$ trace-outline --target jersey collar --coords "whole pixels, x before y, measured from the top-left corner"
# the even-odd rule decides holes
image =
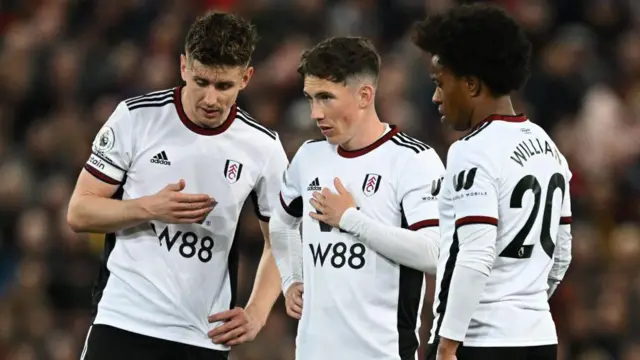
[[[353,158],[361,156],[366,154],[374,150],[387,141],[396,134],[399,132],[398,128],[394,125],[390,125],[391,130],[377,140],[373,143],[363,148],[356,150],[345,150],[339,146],[337,147],[337,151],[340,156],[347,158]]]
[[[483,120],[474,126],[470,131],[472,132],[479,128],[482,125],[489,122],[496,121],[515,122],[513,123],[523,122],[527,120],[527,116],[523,113],[513,115],[508,115],[492,114],[488,116]]]
[[[191,121],[186,114],[183,107],[182,103],[181,94],[181,90],[184,86],[177,86],[174,91],[174,101],[177,112],[182,123],[190,130],[200,135],[210,136],[215,135],[221,134],[229,128],[233,122],[236,116],[237,110],[237,105],[235,104],[233,105],[229,114],[227,118],[220,126],[213,128],[205,128],[198,125]]]

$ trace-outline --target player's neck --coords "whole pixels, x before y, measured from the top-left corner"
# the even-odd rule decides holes
[[[386,131],[386,125],[379,120],[377,114],[373,113],[361,123],[360,129],[357,130],[353,138],[345,143],[340,145],[342,149],[350,151],[362,149],[376,142],[379,138],[383,136]]]
[[[495,114],[498,115],[514,115],[516,114],[509,96],[503,96],[498,98],[488,99],[476,106],[472,114],[470,124],[472,129],[476,126],[481,122],[491,115]]]

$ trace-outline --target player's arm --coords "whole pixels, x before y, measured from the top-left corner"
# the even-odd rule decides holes
[[[107,233],[134,226],[152,219],[160,219],[166,222],[197,222],[211,210],[213,202],[207,195],[190,195],[178,193],[186,186],[183,181],[169,185],[155,195],[131,200],[121,200],[112,198],[123,182],[132,159],[133,135],[129,111],[123,102],[116,109],[94,140],[92,152],[79,177],[69,203],[67,218],[70,227],[77,232],[88,232]]]
[[[274,210],[269,228],[272,245],[273,254],[280,273],[282,291],[286,294],[291,285],[302,282],[302,243],[300,229],[303,211],[302,197],[299,184],[300,156],[303,148],[300,148],[292,160],[291,164],[283,173],[281,179],[281,190],[279,195],[278,204]]]
[[[561,217],[558,232],[555,250],[554,251],[554,262],[548,278],[548,297],[551,297],[563,279],[569,267],[572,257],[571,253],[572,245],[571,225],[572,221],[570,186],[571,172],[567,169],[567,176],[565,180],[565,190],[561,213]]]
[[[277,143],[271,155],[262,172],[261,177],[257,183],[254,192],[254,202],[256,213],[260,221],[260,226],[265,241],[262,256],[259,263],[252,293],[246,307],[251,314],[258,317],[260,324],[264,325],[273,306],[280,293],[280,275],[273,256],[269,232],[269,222],[275,208],[280,207],[279,200],[279,195],[281,178],[288,165],[288,159],[278,138]]]
[[[440,351],[454,354],[458,346],[464,339],[473,315],[482,295],[496,256],[495,252],[498,218],[498,193],[497,184],[493,178],[498,172],[495,166],[488,162],[489,158],[478,153],[473,149],[459,148],[462,144],[458,142],[450,148],[445,181],[450,181],[455,178],[454,186],[457,190],[454,195],[453,200],[455,214],[456,238],[452,246],[459,248],[449,290],[447,308],[438,334],[441,338]]]
[[[439,252],[439,237],[437,196],[444,171],[444,167],[438,155],[433,151],[423,151],[407,160],[399,172],[398,187],[398,200],[406,220],[408,229],[382,224],[354,208],[348,209],[343,215],[340,221],[340,228],[353,234],[361,241],[372,249],[395,262],[433,275],[436,271]]]

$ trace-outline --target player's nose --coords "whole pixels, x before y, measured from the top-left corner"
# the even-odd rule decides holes
[[[435,90],[432,97],[432,102],[437,105],[440,105],[442,102],[442,96],[440,88],[439,87],[435,89]]]
[[[323,112],[318,105],[312,104],[311,107],[311,118],[318,121],[324,119],[325,117]]]
[[[208,107],[212,107],[216,104],[218,103],[218,92],[212,87],[210,87],[206,89],[205,96],[203,100],[203,101]]]

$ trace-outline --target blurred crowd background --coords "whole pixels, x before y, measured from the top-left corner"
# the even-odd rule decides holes
[[[254,57],[256,75],[238,102],[264,124],[279,131],[290,156],[304,140],[318,136],[301,91],[301,80],[295,70],[302,50],[327,36],[352,34],[371,37],[384,57],[377,106],[382,119],[433,145],[445,160],[449,144],[462,135],[443,128],[431,99],[433,88],[427,73],[427,58],[408,41],[408,30],[412,21],[454,4],[451,0],[4,0],[0,1],[0,360],[77,360],[89,325],[91,284],[97,272],[102,234],[74,234],[65,223],[66,206],[77,176],[89,154],[92,139],[119,101],[131,96],[179,85],[179,56],[188,24],[198,15],[211,8],[240,12],[255,22],[262,37]],[[572,182],[574,250],[572,267],[551,302],[559,330],[561,359],[582,360],[640,360],[640,177],[640,1],[634,0],[497,0],[525,27],[535,45],[531,80],[516,97],[517,107],[550,133],[569,161],[574,175]],[[233,360],[292,360],[296,323],[286,317],[281,299],[257,341],[234,349]],[[240,300],[247,301],[263,240],[251,211],[245,211],[237,238],[242,249]],[[432,289],[426,297],[423,334],[429,332]]]

